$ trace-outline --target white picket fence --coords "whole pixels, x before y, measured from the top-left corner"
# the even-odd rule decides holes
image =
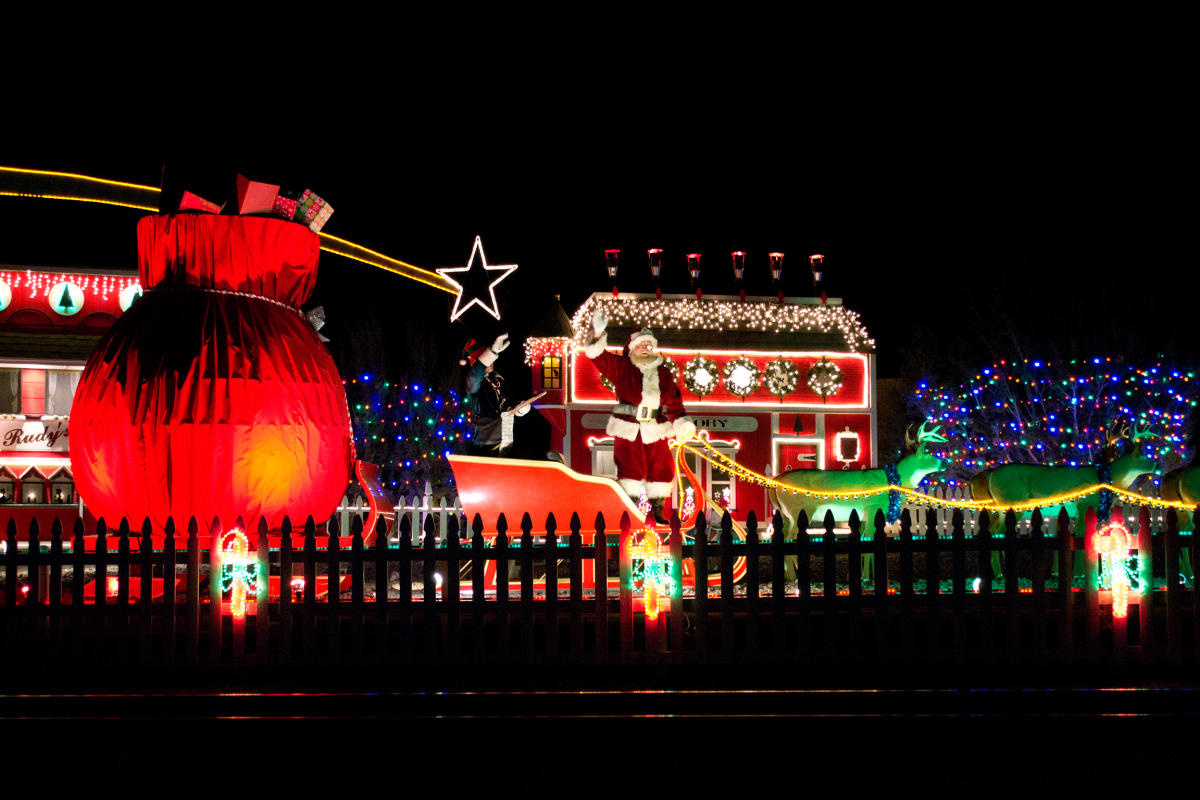
[[[404,514],[409,516],[415,541],[422,542],[426,517],[432,514],[438,533],[437,542],[445,542],[450,516],[463,514],[457,495],[433,498],[431,485],[427,481],[424,494],[400,498],[394,509],[398,522]],[[930,516],[940,536],[951,536],[954,509],[946,506],[905,503],[901,509],[909,511],[914,534],[925,532]],[[341,531],[348,531],[352,515],[366,516],[370,511],[365,497],[357,492],[344,496],[336,512]],[[970,500],[971,496],[969,485],[962,484],[955,486],[939,486],[931,488],[924,493],[935,502],[941,500]],[[1156,535],[1166,529],[1165,513],[1160,509],[1151,509],[1151,529]],[[979,511],[963,509],[964,529],[969,535],[976,530]],[[1132,524],[1136,524],[1139,506],[1117,502],[1114,507],[1123,509],[1124,518]],[[1026,513],[1018,523],[1018,534],[1028,534],[1032,517]],[[1044,530],[1053,531],[1056,517],[1046,520]],[[398,526],[393,528],[391,538],[393,543],[398,540]],[[889,533],[899,531],[899,524],[886,526]],[[719,520],[714,518],[711,522],[713,530],[719,528]],[[1075,531],[1076,520],[1071,519],[1071,531]],[[770,524],[769,516],[764,522],[764,528]],[[738,522],[744,522],[744,515],[739,515]],[[1157,486],[1151,495],[1157,498]],[[837,532],[848,532],[839,527]],[[766,530],[760,535],[769,536]]]
[[[462,508],[457,496],[433,498],[431,484],[427,481],[423,495],[408,497],[400,497],[394,508],[397,524],[392,528],[390,541],[395,544],[398,540],[399,523],[405,514],[409,516],[415,542],[423,542],[423,535],[426,517],[432,515],[438,531],[437,543],[445,542],[451,516],[463,514]],[[370,512],[366,497],[356,492],[344,496],[336,511],[340,531],[348,532],[352,514],[364,517]]]
[[[914,531],[924,531],[928,523],[928,517],[932,515],[934,525],[940,535],[950,535],[954,509],[944,506],[928,506],[910,503],[901,505],[910,512]],[[943,500],[971,500],[971,493],[968,485],[961,484],[956,486],[941,486],[933,487],[924,493],[934,501]],[[1120,507],[1128,524],[1136,524],[1140,506],[1118,502],[1113,505],[1114,510]],[[1150,518],[1152,532],[1157,534],[1166,529],[1165,511],[1152,508]],[[969,533],[974,531],[980,512],[963,508],[964,530]],[[1024,514],[1018,524],[1018,534],[1028,534],[1031,523],[1031,514]],[[1053,530],[1057,520],[1055,514],[1045,521],[1043,530]],[[1158,487],[1151,487],[1149,496],[1158,498]],[[1076,520],[1071,519],[1071,532],[1075,531]],[[889,531],[900,528],[896,525],[887,527]]]

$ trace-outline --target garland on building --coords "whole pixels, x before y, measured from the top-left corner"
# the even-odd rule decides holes
[[[556,357],[566,359],[570,345],[570,340],[564,337],[528,337],[524,343],[524,362],[527,366],[536,367],[541,364],[542,360],[547,357]]]
[[[706,394],[710,394],[715,390],[720,372],[715,362],[703,356],[696,356],[685,364],[683,371],[683,379],[687,390],[701,398]]]
[[[726,389],[732,394],[744,400],[750,394],[758,387],[760,371],[754,362],[744,357],[740,357],[731,360],[727,363],[723,371]]]
[[[823,356],[822,359],[811,366],[807,374],[807,384],[812,391],[822,398],[823,402],[835,395],[841,390],[844,378],[842,370],[833,362]]]
[[[817,305],[770,302],[723,302],[718,300],[676,299],[644,299],[625,296],[595,296],[588,299],[572,316],[576,344],[582,347],[590,340],[592,315],[596,311],[603,311],[612,326],[634,328],[649,327],[661,332],[676,330],[703,330],[719,332],[738,330],[777,333],[799,333],[840,334],[848,350],[852,352],[873,351],[874,345],[858,314],[840,305]]]
[[[796,390],[799,380],[799,370],[793,362],[780,356],[768,363],[763,372],[762,378],[763,386],[773,395],[781,400]]]

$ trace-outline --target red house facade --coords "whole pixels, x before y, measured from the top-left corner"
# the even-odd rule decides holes
[[[77,269],[65,271],[0,266],[0,525],[13,518],[23,536],[33,518],[47,535],[55,518],[68,525],[83,512],[76,493],[69,455],[68,422],[72,402],[86,359],[102,335],[141,292],[136,273]]]
[[[533,391],[547,393],[536,406],[556,431],[556,445],[574,470],[591,475],[616,476],[611,439],[604,430],[615,397],[581,349],[594,311],[602,309],[609,318],[611,349],[617,353],[630,332],[647,325],[655,330],[661,352],[677,376],[688,413],[712,445],[744,466],[770,476],[795,469],[860,469],[877,466],[877,416],[874,345],[857,315],[835,299],[740,297],[622,294],[595,293],[572,316],[573,337],[539,337],[526,341],[526,360],[533,369]],[[688,462],[710,496],[742,521],[752,508],[761,520],[769,508],[763,487],[741,481],[692,455]]]

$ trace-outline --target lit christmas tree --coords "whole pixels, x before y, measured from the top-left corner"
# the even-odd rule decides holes
[[[447,392],[419,383],[392,383],[365,374],[345,382],[358,458],[380,465],[380,480],[384,487],[404,497],[423,493],[426,481],[431,484],[434,496],[443,496],[453,491],[453,475],[445,456],[454,453],[465,452],[473,431],[473,417],[466,399],[453,390]]]
[[[940,424],[948,442],[938,455],[954,463],[941,477],[943,482],[958,483],[988,468],[1008,463],[1078,466],[1100,463],[1109,444],[1125,430],[1148,430],[1154,437],[1144,444],[1158,459],[1160,470],[1185,462],[1191,456],[1190,439],[1191,418],[1200,392],[1195,373],[1159,362],[1144,366],[1126,365],[1118,358],[1096,358],[1056,363],[1036,360],[1002,361],[985,368],[958,386],[936,386],[928,380],[918,383],[912,400],[929,421]]]

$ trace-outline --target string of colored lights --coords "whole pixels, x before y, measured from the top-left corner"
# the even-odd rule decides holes
[[[890,491],[900,492],[913,503],[973,510],[987,510],[1020,512],[1059,505],[1107,490],[1128,503],[1159,508],[1174,508],[1178,510],[1191,510],[1195,507],[1182,501],[1168,501],[1146,496],[1105,483],[1091,484],[1076,491],[1032,499],[1018,504],[1002,505],[993,500],[958,500],[937,498],[903,486],[894,486],[883,483],[878,486],[846,490],[812,490],[796,486],[768,477],[743,466],[699,438],[684,441],[672,440],[668,443],[673,447],[693,453],[709,463],[735,475],[739,479],[782,492],[807,496],[828,501],[857,500],[879,495],[885,495]]]
[[[1141,366],[1123,363],[1120,358],[1098,357],[1057,363],[1034,359],[1002,360],[982,370],[956,387],[934,386],[928,381],[919,382],[912,397],[928,420],[941,423],[949,443],[934,453],[953,463],[941,480],[954,485],[987,468],[1007,463],[1026,463],[1053,466],[1082,466],[1097,463],[1117,435],[1127,426],[1151,432],[1153,439],[1143,445],[1162,467],[1189,461],[1193,450],[1188,431],[1200,391],[1194,372],[1168,366],[1163,361]]]
[[[839,305],[805,305],[770,302],[725,302],[717,300],[677,299],[652,299],[619,295],[615,296],[592,296],[578,309],[571,320],[577,344],[585,347],[592,334],[591,320],[595,311],[603,311],[611,325],[622,327],[650,327],[656,330],[702,330],[719,332],[741,330],[764,332],[840,334],[849,350],[855,352],[874,349],[874,340],[870,338],[857,313]]]
[[[73,173],[0,166],[0,196],[8,196],[95,203],[119,206],[156,213],[160,191],[158,187],[111,180]],[[455,295],[458,290],[452,283],[438,273],[415,266],[330,234],[320,232],[321,250],[367,264]]]
[[[404,495],[424,492],[427,481],[436,495],[447,491],[454,481],[452,471],[444,456],[453,453],[465,452],[473,434],[474,416],[469,400],[453,390],[442,391],[421,383],[393,383],[368,374],[344,381],[354,429],[356,450],[359,458],[380,465],[380,480],[383,485]]]

